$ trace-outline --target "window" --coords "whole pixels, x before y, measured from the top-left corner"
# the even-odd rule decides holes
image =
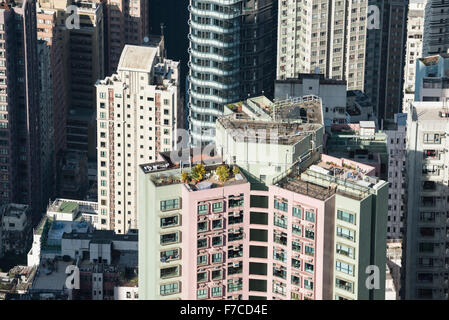
[[[202,256],[198,256],[197,259],[197,264],[200,265],[207,264],[208,262],[208,256],[206,255],[200,255]]]
[[[314,240],[314,231],[312,230],[306,229],[305,232],[305,237],[309,239]]]
[[[222,270],[212,270],[211,277],[212,275],[212,280],[217,280],[222,279]]]
[[[302,229],[300,225],[297,225],[293,224],[292,227],[292,232],[297,235],[301,236],[302,234]]]
[[[207,273],[208,272],[201,272],[197,274],[197,282],[203,282],[208,280]]]
[[[312,256],[314,255],[314,248],[306,245],[305,248],[305,254]]]
[[[222,287],[213,287],[212,290],[212,297],[214,297],[221,296],[222,294]]]
[[[347,291],[352,293],[353,291],[353,283],[342,279],[336,278],[336,287]]]
[[[175,233],[162,234],[160,237],[161,246],[162,245],[167,245],[165,244],[175,243],[179,241],[179,232],[173,232]]]
[[[352,275],[354,274],[354,266],[340,261],[336,261],[336,270],[347,274]]]
[[[197,247],[200,248],[206,248],[207,246],[207,238],[203,239],[199,239],[197,242]]]
[[[215,213],[224,211],[223,210],[223,202],[216,202],[212,204],[212,211]]]
[[[301,243],[296,241],[292,241],[292,250],[299,252],[301,252]]]
[[[346,256],[350,258],[354,258],[354,248],[343,245],[344,244],[337,243],[336,248],[336,252],[339,254]]]
[[[304,288],[311,290],[313,290],[313,282],[310,280],[304,280]]]
[[[198,222],[197,227],[198,232],[201,232],[208,231],[208,223],[206,222]]]
[[[214,246],[218,246],[222,245],[222,236],[215,236],[217,237],[212,237],[212,245]]]
[[[312,264],[306,263],[305,262],[304,269],[305,271],[311,273],[313,273],[314,269],[314,266]]]
[[[288,218],[279,216],[276,214],[274,214],[274,225],[283,228],[287,229],[287,219]]]
[[[312,211],[307,211],[305,212],[306,214],[305,219],[310,222],[313,222],[314,224],[315,220],[315,213]]]
[[[440,144],[440,134],[436,134],[426,133],[428,134],[424,134],[424,139],[423,137],[424,143],[429,144]]]
[[[208,297],[208,289],[201,289],[197,290],[197,299],[204,299]]]
[[[212,254],[212,263],[215,263],[222,262],[222,253],[214,253],[216,254]]]
[[[212,223],[212,229],[221,229],[222,227],[222,219],[217,219],[219,220],[213,220]]]
[[[293,216],[298,217],[296,218],[302,219],[302,209],[300,208],[293,207]]]
[[[160,210],[162,211],[166,211],[178,209],[180,208],[180,204],[179,199],[170,199],[172,200],[168,200],[162,201],[160,203]]]
[[[179,276],[179,266],[174,266],[172,267],[162,268],[160,271],[160,277],[161,279],[165,279],[173,277]]]
[[[349,213],[341,210],[337,210],[337,218],[340,220],[350,223],[355,224],[354,214]]]
[[[288,204],[285,202],[281,202],[275,199],[274,202],[274,208],[285,212],[288,212]]]
[[[337,227],[337,236],[340,237],[345,238],[347,239],[355,242],[355,232],[351,230],[341,227]]]
[[[198,210],[198,215],[205,214],[209,213],[208,212],[208,204],[201,204],[197,206]]]
[[[179,217],[177,214],[176,216],[164,217],[160,219],[160,226],[161,228],[165,228],[179,225]]]
[[[172,283],[163,285],[160,286],[160,295],[162,295],[162,296],[174,294],[179,292],[179,284],[177,281],[176,283]]]

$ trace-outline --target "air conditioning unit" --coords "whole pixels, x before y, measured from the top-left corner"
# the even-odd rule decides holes
[[[233,263],[233,267],[238,267],[241,265],[238,263]]]

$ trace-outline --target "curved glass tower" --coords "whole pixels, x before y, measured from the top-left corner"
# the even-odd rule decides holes
[[[189,52],[190,56],[189,67],[189,118],[190,130],[193,146],[204,145],[214,141],[215,133],[215,122],[218,116],[222,115],[224,105],[255,95],[272,95],[276,68],[276,36],[277,0],[190,0],[190,17]]]

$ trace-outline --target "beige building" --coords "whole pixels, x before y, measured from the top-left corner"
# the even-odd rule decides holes
[[[347,79],[348,90],[359,89],[363,91],[365,62],[366,23],[368,1],[332,1],[332,6],[329,0],[300,1],[296,0],[280,0],[279,5],[279,11],[277,79],[297,78],[298,73],[312,73],[318,70],[328,78],[339,79]]]
[[[98,181],[98,199],[101,223],[101,228],[114,230],[118,233],[126,233],[130,229],[137,229],[137,211],[136,206],[137,170],[140,164],[155,161],[158,152],[169,151],[173,149],[175,145],[177,122],[182,120],[177,114],[183,110],[179,103],[179,62],[172,61],[164,58],[162,40],[158,44],[147,46],[136,46],[126,45],[122,53],[118,67],[118,73],[97,82],[97,101]]]
[[[403,91],[404,89],[403,111],[405,112],[406,103],[407,104],[414,101],[414,97],[416,73],[416,60],[422,57],[423,37],[424,29],[425,11],[427,0],[411,0],[409,4],[407,27],[407,36],[404,77],[404,84]]]

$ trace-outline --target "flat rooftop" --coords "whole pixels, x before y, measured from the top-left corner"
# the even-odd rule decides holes
[[[370,189],[379,182],[378,178],[370,175],[374,169],[373,167],[345,159],[339,159],[323,155],[322,158],[306,168],[297,167],[293,169],[291,173],[277,183],[279,187],[324,201],[333,195],[338,193],[348,197],[360,200],[370,194]]]
[[[270,121],[282,123],[284,122],[291,123],[291,122],[306,123],[323,124],[323,113],[321,100],[318,96],[310,95],[300,97],[295,97],[272,102],[264,96],[250,98],[245,101],[241,101],[229,104],[226,107],[234,113],[239,115],[235,118],[259,120],[258,117],[266,121]]]
[[[257,121],[244,119],[236,119],[228,116],[226,117],[219,117],[217,121],[226,129],[230,131],[233,137],[234,141],[245,142],[253,142],[271,144],[292,145],[302,140],[323,127],[321,124],[307,123],[297,123]],[[243,130],[245,134],[241,134]]]
[[[154,60],[158,51],[158,48],[153,46],[145,46],[125,45],[121,55],[117,69],[119,71],[133,71],[150,72],[152,68]]]
[[[412,111],[412,117],[413,121],[436,121],[434,120],[443,121],[449,121],[449,117],[442,117],[442,114],[446,114],[449,113],[449,108],[444,106],[443,102],[412,102],[410,108],[411,113]]]
[[[39,267],[33,282],[32,289],[34,291],[61,291],[65,289],[65,284],[67,277],[66,273],[65,273],[67,266],[73,264],[73,262],[55,261],[54,263],[49,261],[43,261]]]
[[[194,164],[203,162],[208,163],[222,163],[222,157],[218,155],[214,149],[213,153],[207,154],[202,148],[191,148],[187,149],[184,149],[178,152],[179,151],[160,152],[158,155],[158,160],[150,163],[139,165],[145,174],[167,171],[168,170],[179,169],[186,166],[190,163]]]

